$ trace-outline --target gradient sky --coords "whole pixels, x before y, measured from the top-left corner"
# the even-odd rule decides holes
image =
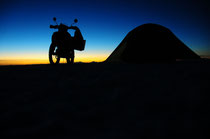
[[[209,26],[210,22],[209,18],[210,12],[210,5],[208,0],[77,0],[73,1],[61,0],[1,0],[0,5],[0,16],[1,20],[0,25],[0,61],[5,60],[17,60],[21,59],[28,60],[48,60],[48,51],[51,41],[51,35],[55,30],[49,28],[49,24],[54,24],[52,18],[57,17],[57,21],[69,25],[73,22],[74,18],[78,18],[79,22],[77,24],[81,31],[84,37],[87,41],[85,51],[81,52],[77,50],[76,55],[76,61],[81,61],[85,62],[90,61],[104,61],[118,45],[126,35],[130,31],[136,27],[145,23],[156,23],[164,26],[168,28],[181,40],[194,51],[200,55],[210,55],[210,30]]]

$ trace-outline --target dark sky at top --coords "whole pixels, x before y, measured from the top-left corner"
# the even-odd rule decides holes
[[[5,0],[1,0],[0,7],[0,15],[1,19],[0,26],[0,59],[2,59],[4,55],[11,53],[28,52],[47,52],[50,44],[52,33],[56,30],[49,29],[49,25],[54,23],[52,20],[53,16],[57,17],[58,21],[69,25],[73,22],[74,18],[78,18],[79,20],[78,24],[87,42],[85,54],[93,52],[97,53],[105,53],[109,54],[113,51],[126,35],[130,31],[134,28],[145,23],[155,23],[160,24],[168,28],[181,40],[188,46],[199,54],[210,54],[210,41],[209,26],[210,22],[209,18],[210,8],[209,0],[88,0],[77,0],[73,1],[59,0]]]

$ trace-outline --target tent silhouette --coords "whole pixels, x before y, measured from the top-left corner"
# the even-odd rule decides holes
[[[147,62],[152,61],[150,62],[167,61],[176,61],[176,59],[199,59],[200,57],[190,49],[182,42],[168,29],[160,25],[154,24],[148,23],[150,24],[144,24],[136,28],[129,32],[123,40],[118,46],[111,54],[106,60],[106,62],[121,62],[132,63]]]

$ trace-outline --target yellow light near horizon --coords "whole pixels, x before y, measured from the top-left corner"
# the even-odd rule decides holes
[[[83,53],[85,54],[81,53],[77,53],[79,54],[76,54],[75,58],[75,62],[101,62],[105,60],[106,60],[106,59],[108,56],[108,54],[103,54],[89,53]]]
[[[23,60],[0,60],[0,65],[23,65],[38,64],[48,64],[49,63],[48,60],[25,60],[21,59]]]
[[[4,57],[1,56],[0,59],[0,65],[22,65],[39,64],[49,64],[49,62],[48,55],[46,54],[24,54],[20,55],[8,55]],[[87,63],[92,62],[101,62],[105,60],[108,56],[108,54],[104,54],[88,53],[76,53],[75,60],[75,62],[83,62]],[[62,58],[61,57],[60,63],[66,63],[66,59]]]
[[[31,59],[35,60],[46,59],[48,58],[48,54],[42,53],[38,52],[40,53],[8,53],[4,54],[6,53],[0,55],[0,60],[30,60],[28,59],[32,60]]]

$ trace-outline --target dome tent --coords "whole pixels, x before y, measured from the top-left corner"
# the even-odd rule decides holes
[[[151,61],[149,62],[166,61],[174,61],[177,59],[196,59],[200,58],[199,56],[190,49],[182,42],[168,29],[160,25],[149,23],[151,24],[144,24],[136,28],[129,32],[123,40],[107,59],[106,62],[116,62],[137,63],[146,62]]]

